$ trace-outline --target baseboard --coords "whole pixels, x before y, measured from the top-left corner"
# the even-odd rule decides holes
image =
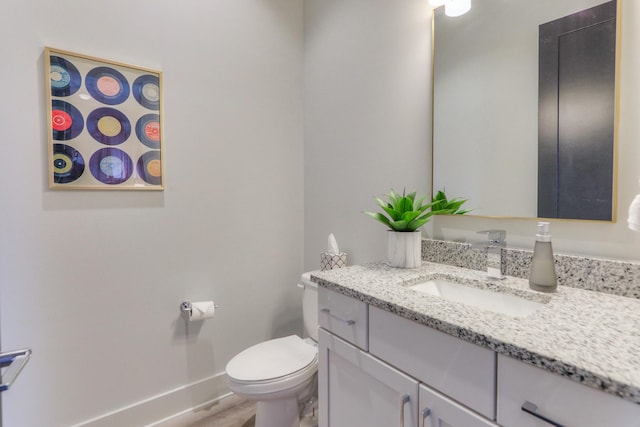
[[[125,426],[164,426],[168,421],[185,414],[196,412],[200,410],[206,410],[217,402],[230,395],[225,374],[224,372],[171,390],[77,424],[71,427],[102,427]]]

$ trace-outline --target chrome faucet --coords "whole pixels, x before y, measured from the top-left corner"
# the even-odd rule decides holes
[[[480,231],[478,233],[487,235],[487,240],[483,246],[487,253],[487,277],[495,279],[502,279],[502,248],[506,247],[506,230],[501,230],[492,229]]]

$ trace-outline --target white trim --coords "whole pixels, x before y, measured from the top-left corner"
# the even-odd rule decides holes
[[[226,375],[224,372],[162,393],[74,425],[71,427],[105,427],[132,425],[152,427],[192,412],[203,410],[230,395],[226,379]]]

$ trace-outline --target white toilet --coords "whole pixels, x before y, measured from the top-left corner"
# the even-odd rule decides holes
[[[318,361],[317,338],[318,317],[317,308],[318,303],[317,285],[310,280],[310,273],[303,273],[300,286],[304,288],[303,295],[303,317],[305,329],[311,339],[303,339],[295,335],[274,339],[257,344],[244,350],[228,362],[226,372],[230,389],[237,395],[246,399],[257,401],[257,407],[255,427],[298,427],[300,423],[299,400],[315,394]]]

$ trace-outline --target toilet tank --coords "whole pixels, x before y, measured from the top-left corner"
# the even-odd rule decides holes
[[[302,273],[301,280],[301,284],[304,288],[302,305],[303,309],[303,319],[305,331],[316,343],[318,339],[318,295],[317,284],[311,281],[310,276],[312,272]]]

